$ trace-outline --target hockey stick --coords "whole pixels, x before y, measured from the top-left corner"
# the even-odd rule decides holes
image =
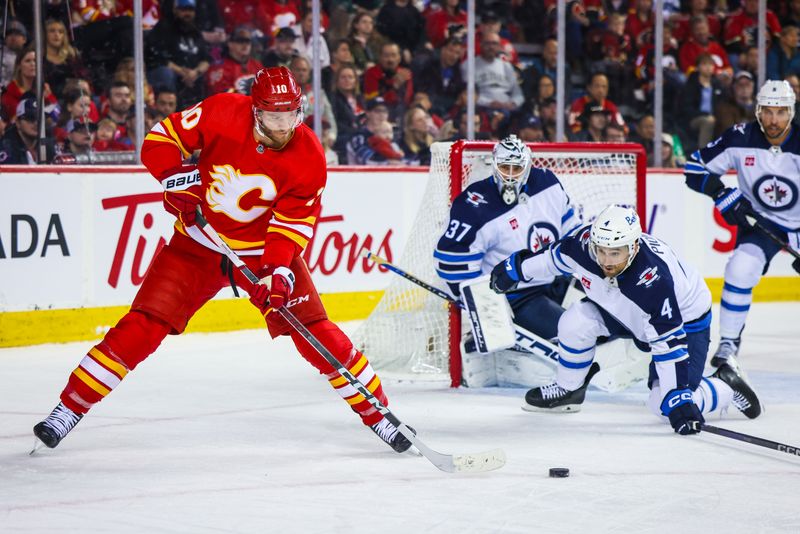
[[[702,423],[696,422],[694,424],[695,430],[703,431],[744,442],[797,456],[800,456],[800,447],[793,446],[741,433],[734,431],[713,426]]]
[[[767,227],[757,218],[748,214],[746,217],[747,222],[795,258],[795,260],[800,261],[800,253],[792,248],[789,243],[784,241]]]
[[[398,267],[382,257],[378,256],[367,250],[362,250],[361,255],[392,272],[427,290],[435,295],[456,305],[464,311],[465,306],[461,300],[453,297],[448,293],[429,284]],[[515,325],[517,337],[517,342],[527,351],[553,363],[558,363],[558,347],[546,340],[527,330]],[[528,342],[523,346],[522,341]]]
[[[523,353],[528,353],[550,365],[559,365],[559,347],[547,340],[520,326],[515,323],[516,340],[517,346]],[[606,361],[602,365],[595,360],[601,367],[604,377],[596,386],[600,389],[606,391],[616,391],[627,388],[633,383],[645,377],[638,376],[636,371],[630,367],[630,360],[627,366],[610,361]],[[441,298],[458,306],[463,310],[465,307],[463,303],[446,292],[431,285],[368,250],[361,250],[361,256],[368,259]],[[616,352],[610,351],[605,354],[610,355]]]
[[[481,472],[494,470],[503,466],[506,460],[504,450],[498,449],[472,454],[449,455],[437,452],[426,445],[361,383],[284,305],[275,310],[343,377],[360,393],[385,417],[437,468],[446,472]],[[198,209],[196,220],[198,226],[244,275],[252,284],[257,284],[259,279],[227,244],[207,221]]]

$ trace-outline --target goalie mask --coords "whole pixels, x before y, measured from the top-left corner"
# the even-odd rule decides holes
[[[496,181],[498,189],[503,200],[508,206],[517,202],[521,190],[527,181],[531,166],[531,151],[516,135],[511,135],[496,144],[493,150],[492,159],[493,176]]]
[[[760,127],[762,131],[768,139],[777,139],[784,135],[789,129],[795,113],[795,108],[796,96],[789,82],[784,80],[767,80],[759,91],[756,100],[756,110],[755,115]],[[782,128],[777,126],[768,124],[766,128],[762,119],[762,114],[767,107],[782,108],[786,108],[787,114],[786,124]]]
[[[302,105],[303,101],[302,92],[293,75],[286,67],[276,67],[264,68],[257,73],[251,89],[251,96],[255,121],[255,128],[259,135],[280,144],[285,143],[296,127],[302,123],[303,119]]]
[[[591,257],[603,270],[606,275],[612,277],[619,275],[631,264],[638,250],[638,243],[642,233],[640,220],[635,210],[631,208],[615,205],[611,205],[601,212],[591,226],[589,250]],[[613,261],[615,257],[620,258],[618,262]]]

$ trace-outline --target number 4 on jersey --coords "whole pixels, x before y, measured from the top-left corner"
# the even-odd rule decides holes
[[[661,316],[667,317],[668,319],[672,319],[672,308],[670,305],[669,298],[666,298],[663,303],[661,310]]]

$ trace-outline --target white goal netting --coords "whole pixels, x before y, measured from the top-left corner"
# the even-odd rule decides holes
[[[397,275],[389,286],[375,309],[354,335],[354,343],[369,357],[375,368],[396,377],[414,380],[438,380],[451,379],[454,386],[460,382],[460,353],[458,349],[460,320],[446,301]],[[644,152],[639,144],[607,144],[565,143],[561,144],[532,144],[533,165],[551,169],[558,177],[585,222],[590,222],[596,214],[611,203],[636,206],[644,221]],[[456,143],[435,143],[432,147],[432,159],[427,187],[416,217],[411,236],[395,265],[427,283],[443,289],[446,285],[436,275],[433,251],[447,223],[452,199],[470,183],[491,176],[491,153],[494,143],[460,141]]]

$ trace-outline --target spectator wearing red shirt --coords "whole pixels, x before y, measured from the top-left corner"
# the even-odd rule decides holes
[[[680,67],[685,74],[690,74],[695,68],[698,56],[702,54],[707,54],[712,58],[715,68],[715,74],[726,73],[732,76],[732,69],[729,60],[728,55],[723,47],[711,38],[708,22],[705,17],[697,16],[692,19],[691,27],[692,29],[692,35],[690,39],[682,44],[679,51],[679,63]]]
[[[232,32],[227,44],[227,50],[222,63],[210,67],[206,75],[207,89],[207,95],[211,95],[223,92],[235,92],[243,94],[248,94],[256,73],[263,68],[262,64],[251,57],[253,36],[251,30],[246,27],[239,27]]]
[[[271,0],[270,2],[261,2],[266,5],[266,11],[272,22],[270,33],[273,35],[282,28],[292,27],[296,25],[300,22],[301,16],[300,4],[295,0]]]
[[[30,45],[17,55],[11,81],[0,99],[3,117],[15,117],[17,108],[25,93],[35,90],[36,72],[36,52],[34,47]],[[50,113],[57,109],[57,100],[45,82],[44,89],[45,112]]]
[[[435,49],[440,48],[451,35],[451,27],[457,27],[466,28],[467,20],[467,14],[464,10],[460,8],[460,0],[442,0],[441,6],[437,6],[425,12],[426,26],[427,37]]]
[[[643,43],[643,37],[646,32],[651,32],[654,27],[653,0],[637,0],[635,7],[630,10],[626,19],[625,28],[625,33],[629,35],[634,44],[638,49]]]
[[[609,90],[609,82],[606,75],[598,72],[592,75],[587,86],[587,95],[579,98],[572,102],[568,116],[568,124],[573,133],[581,130],[582,126],[580,119],[587,104],[593,101],[609,113],[611,121],[625,128],[627,133],[627,127],[623,118],[616,105],[607,98]]]
[[[368,102],[377,97],[382,97],[390,112],[391,119],[395,121],[402,117],[406,107],[411,103],[414,90],[411,70],[400,66],[401,58],[400,48],[396,43],[388,42],[382,46],[378,64],[371,67],[364,72],[363,91],[365,98]]]
[[[221,16],[224,21],[225,31],[231,33],[236,28],[243,25],[247,25],[259,30],[265,34],[271,34],[272,19],[266,7],[266,2],[259,0],[216,0]]]
[[[680,41],[684,41],[690,38],[691,34],[691,19],[696,16],[703,16],[708,22],[709,28],[712,38],[716,41],[720,42],[722,37],[722,23],[718,15],[708,12],[708,0],[691,0],[688,13],[683,13],[674,18],[675,24],[673,34],[674,37]]]
[[[731,15],[728,19],[724,31],[724,43],[727,50],[737,53],[742,51],[745,47],[757,44],[757,33],[759,0],[744,0],[742,7]],[[766,45],[770,46],[772,39],[779,39],[781,29],[780,23],[772,10],[766,9],[766,22],[768,29],[766,37]]]

